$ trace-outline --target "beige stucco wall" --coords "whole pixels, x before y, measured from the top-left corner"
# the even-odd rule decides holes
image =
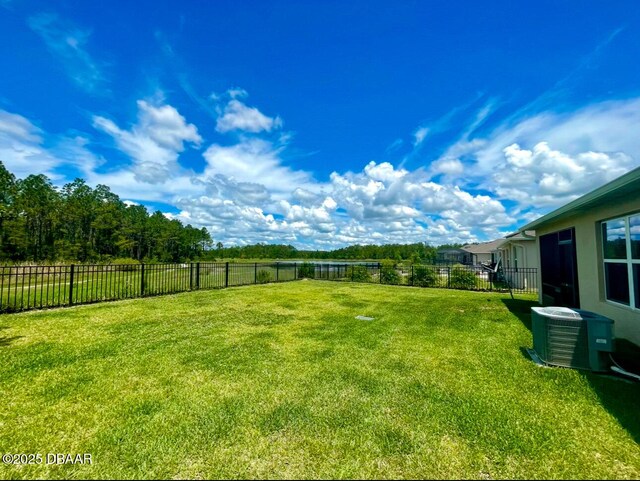
[[[477,254],[473,254],[473,260],[474,264],[479,264],[485,262],[490,262],[491,260],[491,253],[479,253]]]
[[[592,209],[587,213],[580,214],[559,222],[547,224],[536,230],[536,249],[539,254],[539,237],[543,235],[574,227],[575,229],[580,308],[598,313],[615,320],[615,334],[617,338],[624,338],[640,346],[640,312],[629,307],[617,305],[605,300],[605,295],[600,226],[601,221],[630,214],[636,212],[640,212],[640,192],[636,196],[614,205],[609,204]],[[540,269],[538,269],[538,286],[542,286]],[[542,293],[540,288],[540,301],[542,304]]]
[[[517,256],[517,264],[519,268],[538,268],[539,263],[538,260],[538,248],[535,239],[530,240],[509,240],[502,245],[499,249],[503,259],[504,267],[515,268],[515,260]]]
[[[537,285],[534,274],[520,270],[517,274],[513,270],[516,266],[515,260],[517,259],[517,265],[518,269],[538,268],[538,249],[535,239],[530,240],[508,240],[499,248],[497,252],[501,257],[503,267],[507,268],[507,277],[514,288],[521,289]]]
[[[524,241],[516,244],[524,246],[525,256],[526,256],[525,263],[524,267],[537,267],[539,264],[539,258],[538,249],[537,245],[535,241]]]
[[[503,266],[508,268],[506,275],[514,288],[519,289],[526,289],[531,287],[537,285],[534,274],[521,269],[538,268],[538,250],[535,240],[531,240],[509,240],[500,247],[502,256]],[[517,264],[519,271],[513,271]]]

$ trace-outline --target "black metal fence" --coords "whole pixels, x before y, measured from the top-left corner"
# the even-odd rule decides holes
[[[424,287],[435,287],[473,290],[508,291],[510,287],[514,292],[527,293],[537,292],[536,269],[505,269],[496,273],[475,267],[425,266],[390,266],[378,263],[337,263],[333,264],[280,262],[264,263],[225,263],[199,262],[176,264],[156,264],[25,266],[0,267],[0,312],[10,312],[168,294],[201,289],[211,289],[254,284],[291,281],[302,278],[311,278],[335,281],[363,282]]]
[[[372,264],[314,264],[314,278],[319,279],[342,281],[364,282],[423,287],[448,288],[469,290],[514,292],[529,294],[537,293],[537,268],[504,268],[495,272],[476,266],[415,265],[411,266],[390,266],[378,263]]]

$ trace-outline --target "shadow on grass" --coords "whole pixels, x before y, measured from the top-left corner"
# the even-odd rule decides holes
[[[621,426],[626,430],[636,443],[640,443],[640,418],[637,413],[640,412],[640,383],[606,375],[600,375],[589,372],[580,372],[588,381],[594,391],[598,396],[603,406],[609,413],[615,417]]]
[[[602,405],[618,422],[622,428],[626,430],[636,443],[640,443],[640,416],[636,413],[640,412],[640,382],[628,381],[619,377],[594,373],[586,371],[580,371],[599,398]],[[531,307],[538,305],[536,301],[504,299],[502,301],[512,314],[516,316],[530,332],[532,328],[531,321]],[[628,350],[625,341],[621,341],[617,344],[616,353],[621,346]],[[520,351],[526,358],[530,359],[525,347],[521,347]]]
[[[524,347],[520,347],[519,349],[521,353],[522,357],[523,357],[527,360],[531,361],[531,357],[528,351],[528,348]]]
[[[511,299],[503,298],[502,301],[512,314],[514,314],[523,324],[527,329],[531,331],[531,307],[538,305],[539,304],[535,301],[519,299]]]
[[[24,337],[25,336],[16,336],[10,337],[4,336],[0,336],[0,348],[4,347],[8,347],[13,342]],[[9,328],[6,326],[0,326],[0,331],[4,330]]]

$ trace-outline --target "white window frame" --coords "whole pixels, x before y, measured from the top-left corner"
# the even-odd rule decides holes
[[[635,291],[633,271],[633,265],[640,265],[640,259],[632,259],[631,243],[630,218],[640,216],[640,212],[636,212],[630,214],[601,221],[600,224],[599,235],[603,236],[604,233],[601,225],[611,222],[620,221],[624,221],[625,231],[626,259],[606,259],[605,253],[606,238],[602,238],[603,277],[604,293],[604,298],[606,302],[617,306],[635,311],[640,311],[640,308],[636,307]],[[606,267],[607,263],[627,264],[629,296],[629,305],[608,299],[607,294]]]

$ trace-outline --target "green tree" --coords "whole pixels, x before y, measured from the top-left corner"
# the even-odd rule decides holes
[[[123,257],[129,257],[140,261],[145,253],[146,243],[148,212],[144,206],[136,205],[129,205],[124,211],[122,223],[119,234],[117,243],[120,252]]]
[[[82,179],[75,179],[58,191],[45,175],[32,175],[22,180],[18,179],[0,161],[0,259],[14,261],[30,260],[35,261],[62,259],[81,262],[127,258],[139,260],[146,258],[175,262],[197,258],[212,246],[211,236],[206,228],[197,229],[189,225],[185,226],[178,220],[168,218],[158,210],[151,217],[144,206],[134,205],[127,206],[106,185],[98,185],[94,190]]]
[[[17,190],[16,179],[14,175],[6,169],[2,161],[0,161],[0,258],[5,258],[12,255],[13,249],[9,242],[9,231],[6,227],[6,222],[14,216],[13,206]]]
[[[123,223],[124,213],[126,206],[117,195],[111,192],[109,187],[99,183],[94,192],[96,200],[96,205],[92,222],[92,226],[94,230],[94,243],[93,248],[102,258],[109,259],[119,255],[118,241],[119,231]]]
[[[95,220],[99,206],[99,201],[95,192],[81,179],[75,179],[72,183],[66,184],[63,188],[61,194],[61,208],[58,217],[58,230],[56,242],[56,248],[58,255],[65,259],[78,260],[82,262],[96,259],[97,253],[95,249],[96,233],[96,227]]]
[[[55,251],[54,246],[55,234],[54,230],[56,217],[58,215],[61,202],[59,194],[45,175],[31,175],[23,180],[18,180],[16,184],[17,190],[14,206],[16,217],[8,223],[10,241],[16,246],[16,257],[20,259],[39,261],[47,259],[55,259]]]

